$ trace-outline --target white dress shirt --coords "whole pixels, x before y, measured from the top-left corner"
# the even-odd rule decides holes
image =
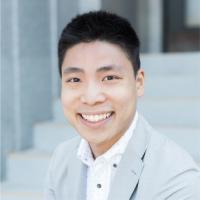
[[[122,156],[131,137],[136,126],[136,125],[138,118],[138,114],[136,110],[135,116],[130,126],[123,136],[106,152],[94,160],[92,154],[90,147],[87,141],[83,139],[81,141],[78,150],[77,155],[80,160],[85,164],[88,166],[87,171],[87,184],[86,199],[89,200],[106,200],[108,197],[109,192],[110,188],[110,185],[116,172],[117,168]]]

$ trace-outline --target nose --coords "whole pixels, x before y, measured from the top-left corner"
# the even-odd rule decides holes
[[[101,87],[93,82],[93,83],[88,84],[85,88],[81,96],[81,102],[85,104],[91,105],[95,105],[101,103],[103,103],[106,99],[105,94],[103,92]]]

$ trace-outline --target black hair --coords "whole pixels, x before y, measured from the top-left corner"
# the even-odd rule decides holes
[[[138,37],[135,31],[127,20],[115,14],[104,11],[92,11],[81,15],[78,15],[74,18],[71,21],[63,30],[60,37],[58,45],[58,52],[59,70],[60,76],[62,76],[62,72],[61,68],[64,58],[66,51],[71,47],[79,43],[84,42],[90,42],[98,40],[101,41],[105,41],[117,45],[123,49],[127,55],[133,66],[134,73],[136,74],[140,67],[140,59],[139,54],[140,42]]]

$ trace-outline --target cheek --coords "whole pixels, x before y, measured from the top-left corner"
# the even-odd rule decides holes
[[[64,108],[65,107],[70,103],[70,99],[69,96],[66,91],[62,90],[61,93],[61,102]]]
[[[72,92],[68,91],[70,90],[63,89],[61,92],[61,102],[64,110],[71,110],[73,107],[75,98]]]
[[[109,98],[112,98],[112,102],[114,102],[115,106],[119,109],[126,110],[126,109],[131,107],[135,104],[136,100],[136,92],[135,88],[131,87],[121,87],[120,89],[120,87],[115,90],[110,91],[110,94],[113,94],[109,96],[111,97]]]

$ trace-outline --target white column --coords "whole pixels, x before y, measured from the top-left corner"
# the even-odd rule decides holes
[[[162,13],[162,1],[160,0],[150,0],[148,1],[149,13],[149,18],[145,20],[148,20],[148,28],[149,32],[148,37],[148,52],[152,53],[156,52],[160,52],[162,49],[162,31],[163,27],[162,26],[163,22]]]
[[[58,1],[54,0],[50,0],[50,6],[49,4],[50,14],[50,50],[51,58],[50,56],[51,62],[51,70],[52,88],[52,99],[53,101],[59,97],[59,90],[60,92],[59,82],[58,63],[57,49],[58,41]]]
[[[19,25],[18,0],[12,0],[12,14],[11,12],[12,18],[12,49],[13,65],[13,69],[14,81],[13,79],[14,85],[13,83],[14,90],[14,94],[13,98],[15,106],[13,107],[14,109],[14,114],[13,112],[14,118],[14,125],[15,133],[14,137],[15,139],[15,147],[16,149],[20,149],[21,143],[21,117],[20,113],[21,107],[21,99],[20,82],[21,76],[19,60],[19,49],[20,45],[19,36]]]

